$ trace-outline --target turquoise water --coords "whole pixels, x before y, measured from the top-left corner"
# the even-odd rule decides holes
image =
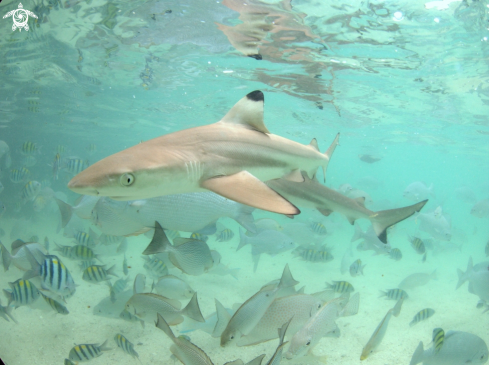
[[[341,139],[327,170],[325,186],[338,190],[345,183],[368,194],[367,207],[374,211],[415,204],[402,193],[412,182],[421,182],[434,189],[421,213],[431,214],[439,207],[449,224],[451,241],[442,241],[421,229],[421,218],[412,217],[394,226],[388,233],[390,245],[403,251],[401,261],[355,249],[348,266],[357,258],[367,265],[363,277],[341,272],[341,261],[355,230],[342,215],[334,213],[327,217],[307,208],[293,220],[280,215],[256,210],[253,218],[274,218],[283,228],[292,223],[323,223],[329,233],[319,238],[335,258],[328,263],[309,263],[287,251],[271,256],[263,254],[254,273],[250,246],[237,251],[240,224],[227,217],[219,221],[234,232],[233,240],[220,244],[212,234],[207,244],[222,255],[222,264],[241,269],[236,278],[208,273],[198,276],[185,275],[170,265],[170,273],[184,278],[196,290],[203,317],[215,312],[214,297],[229,308],[248,299],[268,282],[279,278],[286,263],[307,294],[322,291],[328,281],[347,280],[361,295],[358,315],[338,319],[340,338],[323,338],[312,352],[316,355],[281,362],[293,364],[358,364],[362,349],[383,317],[396,302],[378,298],[379,290],[394,288],[404,277],[417,272],[430,273],[436,269],[438,279],[411,290],[399,316],[391,319],[385,338],[365,362],[376,364],[408,364],[420,340],[428,349],[433,328],[470,332],[488,342],[487,313],[476,307],[479,297],[467,291],[467,284],[456,290],[458,268],[464,271],[471,256],[475,264],[485,260],[489,210],[478,216],[470,213],[473,205],[488,198],[489,182],[488,72],[489,2],[367,1],[332,2],[320,1],[192,1],[27,1],[22,6],[39,17],[28,17],[29,30],[12,30],[12,15],[0,20],[0,140],[8,144],[9,152],[0,150],[0,200],[7,209],[0,216],[0,239],[10,252],[13,240],[49,240],[51,254],[56,244],[73,245],[73,232],[60,228],[60,213],[53,196],[73,205],[79,196],[66,187],[73,175],[64,165],[72,157],[90,163],[160,135],[219,121],[236,102],[255,89],[265,94],[264,122],[272,133],[306,145],[316,137],[320,151],[325,151],[339,132]],[[138,361],[118,349],[112,338],[120,332],[134,344],[142,364],[171,364],[170,339],[147,319],[144,330],[140,325],[109,316],[94,315],[93,308],[110,293],[106,285],[86,283],[76,261],[62,258],[77,283],[76,293],[65,301],[70,315],[55,314],[41,299],[11,311],[18,324],[0,319],[0,357],[9,364],[60,364],[75,344],[108,342],[113,349],[90,362],[94,364],[133,363]],[[263,353],[267,362],[277,346],[277,339],[250,347],[219,347],[219,340],[202,331],[185,333],[218,365],[241,357],[245,362]],[[147,274],[147,292],[154,278],[143,268],[142,252],[150,241],[151,233],[128,237],[129,288],[138,272]],[[107,268],[114,265],[120,278],[123,257],[113,245],[94,247]],[[22,202],[21,188],[31,179],[42,183],[43,192],[37,200]],[[426,262],[412,249],[407,235],[416,235],[428,242]],[[0,276],[0,287],[5,290],[25,273],[14,266]],[[419,310],[429,307],[437,312],[411,329],[408,324]],[[24,167],[31,172],[19,183],[12,182],[10,171]],[[18,8],[18,2],[3,0],[0,4],[1,16]],[[61,145],[59,178],[54,181],[52,163]],[[82,222],[83,229],[104,233],[88,219]],[[37,146],[30,158],[22,148],[26,141]],[[177,336],[184,328],[185,323],[171,328]],[[370,226],[368,220],[358,220],[364,231]],[[366,162],[359,157],[368,156],[378,161]],[[245,48],[243,39],[256,42]],[[191,232],[180,232],[186,238]]]

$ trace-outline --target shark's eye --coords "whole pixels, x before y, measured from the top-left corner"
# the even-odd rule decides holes
[[[135,180],[135,176],[129,173],[125,173],[120,177],[120,181],[121,185],[125,186],[129,186],[133,184]]]

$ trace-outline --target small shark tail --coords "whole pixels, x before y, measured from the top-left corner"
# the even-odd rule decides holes
[[[155,254],[167,251],[169,246],[172,246],[166,235],[163,229],[159,223],[155,220],[155,229],[153,237],[150,243],[142,254],[147,255]]]
[[[59,208],[61,216],[61,228],[64,228],[69,222],[72,216],[73,211],[72,207],[68,204],[57,198],[54,198]]]
[[[254,218],[252,214],[252,213],[255,209],[255,208],[245,205],[240,205],[234,217],[231,217],[235,220],[243,227],[247,230],[253,233],[257,232],[256,231],[256,228],[254,222]]]
[[[420,342],[413,355],[409,365],[415,365],[423,361],[424,350],[423,343],[424,342]]]
[[[469,257],[466,272],[461,271],[463,270],[457,269],[458,278],[458,282],[456,288],[457,289],[461,286],[469,279],[471,274],[472,274],[473,268],[473,262],[472,257]]]
[[[373,214],[370,218],[372,224],[375,232],[380,241],[386,244],[387,242],[387,234],[386,230],[391,226],[412,216],[415,212],[419,212],[424,206],[428,200],[424,200],[413,205],[401,208],[386,210],[377,212]]]
[[[241,228],[239,229],[240,241],[236,251],[239,251],[241,248],[250,243],[248,237],[246,236],[244,231]]]

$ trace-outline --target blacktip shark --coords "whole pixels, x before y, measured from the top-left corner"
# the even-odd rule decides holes
[[[386,210],[375,212],[370,210],[365,207],[363,197],[352,199],[347,197],[342,194],[323,185],[314,178],[309,178],[307,174],[302,172],[304,181],[300,183],[284,179],[277,179],[265,182],[267,185],[291,202],[299,207],[316,209],[322,214],[327,216],[334,211],[338,212],[344,215],[353,226],[356,219],[364,218],[370,220],[377,236],[383,243],[387,243],[387,228],[411,216],[416,212],[421,210],[428,200],[421,201],[413,205],[401,208]]]
[[[183,130],[158,137],[141,143],[105,158],[90,166],[78,174],[69,182],[68,187],[76,193],[88,195],[108,196],[116,200],[136,200],[172,194],[196,192],[209,190],[232,200],[257,208],[287,215],[299,214],[300,210],[266,185],[263,181],[279,178],[302,181],[300,170],[304,170],[312,179],[315,175],[319,166],[326,170],[334,145],[324,153],[319,152],[315,138],[308,146],[270,133],[263,122],[264,98],[263,92],[257,90],[248,94],[232,107],[226,115],[217,123]]]

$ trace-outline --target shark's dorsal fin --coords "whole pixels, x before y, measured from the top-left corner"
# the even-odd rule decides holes
[[[235,104],[221,120],[222,123],[239,124],[260,132],[268,134],[270,133],[264,124],[263,118],[264,108],[264,95],[259,89],[248,94]]]
[[[313,147],[314,149],[315,147],[315,150],[319,151],[319,148],[316,138],[313,138],[310,143],[309,145]]]

